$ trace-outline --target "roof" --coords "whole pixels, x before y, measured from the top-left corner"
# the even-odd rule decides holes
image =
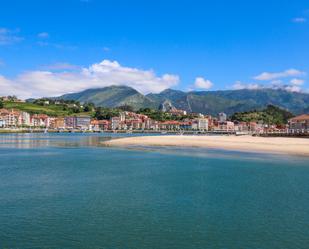
[[[107,120],[98,120],[98,124],[108,124],[110,122]]]
[[[290,119],[289,121],[295,122],[300,121],[307,121],[308,120],[309,122],[309,114],[305,114],[298,116]]]
[[[162,125],[178,125],[181,123],[177,121],[164,121],[166,122],[161,122]]]
[[[90,124],[91,123],[93,125],[98,125],[99,124],[98,120],[91,120]]]
[[[192,122],[188,121],[190,122],[180,122],[180,125],[192,125]]]
[[[0,113],[7,114],[10,112],[6,109],[0,109]]]

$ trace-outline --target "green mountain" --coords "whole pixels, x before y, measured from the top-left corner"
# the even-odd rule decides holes
[[[198,112],[207,114],[216,115],[220,112],[224,112],[230,115],[236,112],[241,112],[250,111],[255,109],[260,110],[265,108],[269,105],[277,106],[296,114],[305,113],[309,112],[309,94],[292,92],[281,89],[261,89],[251,90],[247,89],[237,90],[215,91],[195,91],[187,93],[168,89],[158,94],[149,94],[147,97],[158,103],[161,103],[165,100],[170,100],[172,105],[179,109],[186,110],[192,112]]]
[[[58,97],[58,99],[71,100],[79,101],[81,103],[93,103],[97,106],[106,107],[117,107],[127,105],[132,106],[135,110],[146,107],[152,108],[156,108],[156,103],[147,97],[140,93],[134,89],[126,86],[111,86],[107,87],[94,89],[90,89],[80,92],[76,93],[68,94]]]
[[[131,106],[136,110],[140,108],[149,108],[158,109],[163,102],[169,101],[173,107],[191,112],[216,115],[220,112],[224,112],[231,115],[237,112],[244,112],[254,110],[261,110],[265,108],[269,105],[277,106],[295,114],[309,113],[309,94],[292,92],[281,89],[263,89],[251,90],[247,89],[237,90],[215,91],[199,91],[185,92],[177,90],[168,89],[156,94],[143,95],[134,89],[126,86],[111,86],[109,87],[94,89],[90,89],[77,93],[62,95],[59,99],[70,100],[75,100],[82,103],[91,102],[97,106],[108,107],[117,107],[127,105]]]

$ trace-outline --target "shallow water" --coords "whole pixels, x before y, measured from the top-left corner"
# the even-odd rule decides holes
[[[17,135],[0,135],[0,248],[137,248],[213,248],[242,249],[308,248],[309,242],[309,159],[289,156],[285,157],[252,153],[231,152],[216,150],[181,148],[153,148],[149,147],[121,149],[102,147],[101,142],[113,135],[71,134],[21,134]]]

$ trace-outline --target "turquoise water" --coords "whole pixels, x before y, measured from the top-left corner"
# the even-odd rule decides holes
[[[201,149],[153,148],[117,149],[101,147],[100,142],[104,140],[104,135],[66,134],[42,135],[0,135],[0,248],[101,248],[112,249],[175,248],[265,249],[300,249],[309,247],[309,160],[305,158],[289,157]]]

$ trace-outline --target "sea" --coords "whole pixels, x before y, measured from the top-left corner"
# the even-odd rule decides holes
[[[194,148],[160,147],[139,147],[117,148],[103,146],[104,141],[132,135],[59,133],[60,134],[0,134],[0,248],[15,249],[39,248],[54,249],[74,248],[131,249],[281,249],[309,249],[309,158],[289,156]]]

